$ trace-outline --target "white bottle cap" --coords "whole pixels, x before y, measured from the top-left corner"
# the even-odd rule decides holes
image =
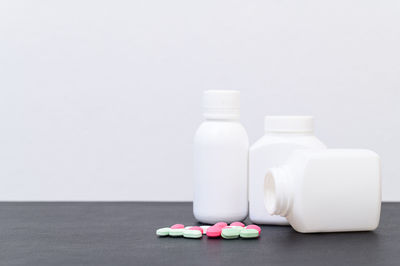
[[[240,119],[240,92],[235,90],[208,90],[204,91],[203,98],[204,117],[211,119]]]
[[[313,133],[313,116],[265,116],[264,123],[264,129],[266,133],[272,132],[273,133]]]

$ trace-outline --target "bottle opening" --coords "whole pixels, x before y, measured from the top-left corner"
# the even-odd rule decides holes
[[[276,195],[276,186],[274,177],[272,172],[270,170],[265,177],[264,186],[264,203],[266,208],[268,212],[272,215],[276,213],[277,200]]]

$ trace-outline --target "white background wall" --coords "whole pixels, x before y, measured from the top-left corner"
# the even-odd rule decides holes
[[[201,120],[201,92],[205,89],[239,89],[242,93],[242,119],[252,143],[263,134],[263,115],[268,114],[313,114],[316,118],[316,134],[331,147],[368,148],[380,153],[383,163],[383,199],[392,201],[400,199],[400,2],[396,0],[378,1],[263,0],[143,1],[13,1],[0,1],[0,200],[192,200],[192,137]]]

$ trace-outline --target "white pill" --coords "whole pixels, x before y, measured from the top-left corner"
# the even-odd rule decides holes
[[[204,226],[200,226],[203,230],[203,234],[207,234],[206,233],[208,229],[209,228],[212,226],[208,226],[202,225]]]

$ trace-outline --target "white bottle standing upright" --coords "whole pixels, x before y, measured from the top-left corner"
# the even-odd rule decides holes
[[[325,145],[313,135],[313,117],[309,116],[266,116],[264,123],[265,135],[250,147],[249,162],[249,217],[252,222],[259,224],[265,224],[288,225],[286,218],[278,216],[271,216],[267,211],[264,204],[264,180],[268,169],[272,167],[276,167],[286,162],[293,151],[297,149],[326,149]]]
[[[265,179],[265,202],[266,208],[270,214],[286,217],[295,230],[302,233],[323,232],[354,231],[366,231],[375,230],[379,224],[381,205],[381,187],[380,160],[377,154],[368,150],[338,149],[326,149],[324,150],[302,150],[294,151],[286,163],[278,168],[271,168],[268,172]]]
[[[240,92],[229,90],[209,90],[204,92],[203,99],[204,113],[205,121],[201,124],[196,133],[194,139],[194,191],[193,210],[195,218],[200,222],[212,224],[221,221],[230,222],[243,220],[247,217],[248,211],[248,198],[247,194],[248,170],[248,153],[249,143],[246,131],[239,121],[240,115]]]

